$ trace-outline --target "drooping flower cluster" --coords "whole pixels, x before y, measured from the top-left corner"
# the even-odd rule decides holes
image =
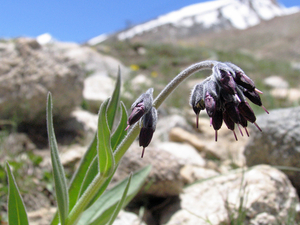
[[[127,122],[128,126],[127,126],[126,130],[132,125],[139,121],[141,118],[141,130],[139,136],[139,145],[143,147],[143,149],[141,157],[143,158],[145,149],[149,144],[150,143],[153,136],[153,134],[156,128],[157,118],[157,110],[152,106],[153,102],[153,88],[150,88],[144,93],[133,103],[131,107],[132,111],[129,117]]]
[[[245,97],[255,104],[262,107],[268,114],[268,111],[263,107],[259,94],[263,93],[256,88],[254,82],[249,78],[241,68],[229,62],[217,63],[212,69],[213,72],[211,76],[195,86],[192,91],[190,99],[190,104],[196,114],[196,125],[198,128],[198,118],[201,110],[205,109],[210,118],[211,124],[215,131],[215,139],[217,142],[217,131],[221,128],[223,121],[227,125],[228,129],[232,130],[236,140],[237,138],[235,131],[234,131],[236,123],[242,136],[243,134],[239,124],[245,129],[247,135],[249,136],[249,134],[246,127],[248,122],[255,124],[257,128],[261,131],[258,125],[255,123],[256,117]]]

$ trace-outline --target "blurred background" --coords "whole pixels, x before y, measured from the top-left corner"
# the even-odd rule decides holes
[[[121,1],[55,1],[41,2],[29,0],[25,1],[6,1],[1,3],[0,14],[0,224],[7,224],[7,187],[5,171],[5,160],[11,164],[33,224],[48,224],[54,209],[53,183],[49,155],[45,117],[46,96],[49,90],[53,93],[55,127],[64,165],[69,179],[96,130],[97,114],[100,104],[112,93],[119,66],[122,74],[122,100],[130,113],[131,103],[150,87],[154,87],[154,97],[182,70],[194,63],[207,60],[229,61],[241,67],[263,93],[261,97],[264,106],[271,111],[270,115],[274,127],[268,127],[266,116],[260,119],[265,136],[261,135],[250,126],[250,139],[239,137],[239,142],[235,142],[231,131],[221,128],[218,144],[214,142],[214,132],[205,113],[201,113],[199,130],[195,128],[195,116],[189,104],[189,96],[192,88],[212,73],[208,70],[197,73],[180,85],[159,109],[160,121],[149,150],[166,156],[166,170],[173,170],[171,178],[168,174],[152,175],[158,180],[150,181],[166,187],[161,193],[149,192],[134,200],[126,209],[137,214],[142,207],[145,211],[142,218],[146,224],[168,224],[179,209],[166,208],[183,202],[181,194],[185,186],[206,178],[222,175],[226,176],[230,171],[262,164],[298,169],[300,160],[299,117],[295,112],[300,102],[300,2],[290,0],[233,0],[199,1],[194,0],[178,1],[171,0]],[[292,203],[282,212],[276,201],[269,204],[277,209],[272,214],[265,208],[258,212],[247,205],[252,214],[245,211],[244,224],[258,222],[260,213],[267,213],[270,217],[266,224],[272,224],[271,215],[278,224],[297,224],[299,204],[298,195],[290,194]],[[300,191],[299,173],[286,170],[284,176],[294,186],[288,186],[293,194]],[[141,167],[148,163],[155,164],[155,154],[149,154],[149,161],[145,160]],[[261,107],[251,105],[257,116],[265,112]],[[132,148],[139,158],[140,150],[136,143]],[[292,110],[272,115],[272,110]],[[219,219],[215,224],[235,224]],[[199,216],[211,218],[212,211]],[[177,162],[170,165],[168,161],[170,157]],[[168,209],[169,215],[161,213]],[[129,169],[132,162],[126,161]],[[281,126],[274,124],[281,121]],[[295,132],[288,137],[288,132]],[[170,178],[170,183],[163,183]],[[285,218],[292,222],[285,223]],[[156,168],[155,173],[162,172]],[[288,209],[292,209],[293,217]]]

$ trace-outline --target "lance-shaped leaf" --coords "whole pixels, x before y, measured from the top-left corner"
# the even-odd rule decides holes
[[[108,223],[108,225],[112,225],[114,221],[118,215],[120,211],[123,207],[124,204],[126,200],[127,195],[131,181],[132,177],[132,173],[131,173],[128,179],[128,181],[122,196],[111,217]]]
[[[9,186],[8,203],[8,220],[10,225],[28,225],[28,219],[23,200],[22,199],[15,180],[9,165],[10,164],[6,163],[6,171],[8,179]]]
[[[93,161],[91,163],[80,186],[81,186],[80,191],[78,196],[78,200],[79,199],[89,185],[93,180],[98,173],[99,173],[98,166],[98,160],[96,156]]]
[[[111,97],[107,107],[107,118],[109,129],[112,130],[115,118],[119,104],[120,94],[121,81],[121,77],[120,66],[118,69],[118,73],[117,80],[115,86],[115,88],[112,97]]]
[[[47,113],[47,124],[48,136],[51,154],[51,160],[53,169],[53,173],[55,188],[57,202],[60,219],[60,223],[63,225],[65,224],[65,221],[68,215],[69,209],[69,199],[66,180],[64,170],[59,157],[58,149],[55,135],[53,126],[52,109],[52,98],[51,93],[48,94]]]
[[[127,133],[125,130],[125,129],[127,125],[127,112],[123,102],[121,102],[121,107],[122,113],[120,121],[118,126],[113,134],[112,133],[111,140],[111,146],[113,151],[115,150],[122,140],[123,140]]]
[[[111,147],[111,143],[110,130],[107,121],[106,111],[109,100],[108,98],[101,106],[99,111],[98,124],[97,137],[98,139],[97,144],[97,148],[99,164],[99,171],[103,176],[108,177],[114,170],[114,158]]]
[[[80,190],[81,190],[81,186],[88,170],[93,160],[97,155],[97,135],[96,133],[90,145],[84,155],[81,159],[80,163],[72,178],[70,182],[69,191],[69,206],[70,210],[73,208],[76,203],[78,199]],[[51,223],[51,225],[55,225],[59,224],[58,214],[56,213]],[[98,165],[98,160],[97,163]]]
[[[85,224],[93,225],[106,224],[110,219],[115,209],[123,194],[125,189],[128,182],[128,178],[126,178],[111,189],[106,191],[101,197],[97,199],[98,200],[84,212],[77,225],[87,225]],[[132,177],[131,184],[128,191],[126,199],[123,206],[125,206],[138,192],[144,183],[151,169],[151,166],[148,166],[134,173]]]

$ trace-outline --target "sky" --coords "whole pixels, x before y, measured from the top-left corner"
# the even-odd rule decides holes
[[[23,36],[30,37],[36,37],[42,34],[47,33],[51,34],[54,38],[60,41],[83,43],[94,37],[105,33],[107,34],[122,30],[129,26],[145,22],[172,11],[177,10],[188,5],[205,1],[197,0],[120,0],[51,0],[47,1],[29,0],[2,0],[0,7],[0,38],[11,38]],[[279,0],[280,3],[287,7],[300,6],[299,0]]]

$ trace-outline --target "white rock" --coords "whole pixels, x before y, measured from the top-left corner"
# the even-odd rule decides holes
[[[166,151],[178,158],[178,162],[182,165],[195,165],[204,167],[205,166],[205,162],[203,158],[200,155],[195,148],[188,144],[177,143],[173,142],[164,142],[159,144],[158,145],[159,149]]]
[[[98,74],[96,75],[90,76],[85,79],[84,82],[83,96],[84,100],[88,103],[89,109],[93,112],[98,112],[101,103],[105,101],[106,99],[112,95],[115,86],[115,82],[112,78]]]
[[[146,225],[136,214],[129,212],[127,212],[123,210],[121,210],[116,219],[113,223],[113,225]]]
[[[200,225],[213,224],[228,224],[228,212],[235,216],[240,205],[246,213],[244,224],[259,224],[252,221],[270,218],[267,224],[277,224],[277,221],[284,221],[290,216],[289,211],[299,202],[295,188],[291,184],[287,177],[280,171],[272,167],[264,165],[260,165],[243,172],[230,173],[189,186],[184,189],[184,193],[180,195],[180,209],[174,213],[167,209],[163,210],[169,213],[162,215],[160,223],[168,225],[174,224],[189,225]],[[274,214],[277,220],[273,223]],[[257,216],[263,213],[267,214],[263,216]]]
[[[289,86],[288,82],[283,79],[282,77],[278,76],[269,76],[271,77],[267,77],[264,81],[264,84],[272,88],[288,88]]]

